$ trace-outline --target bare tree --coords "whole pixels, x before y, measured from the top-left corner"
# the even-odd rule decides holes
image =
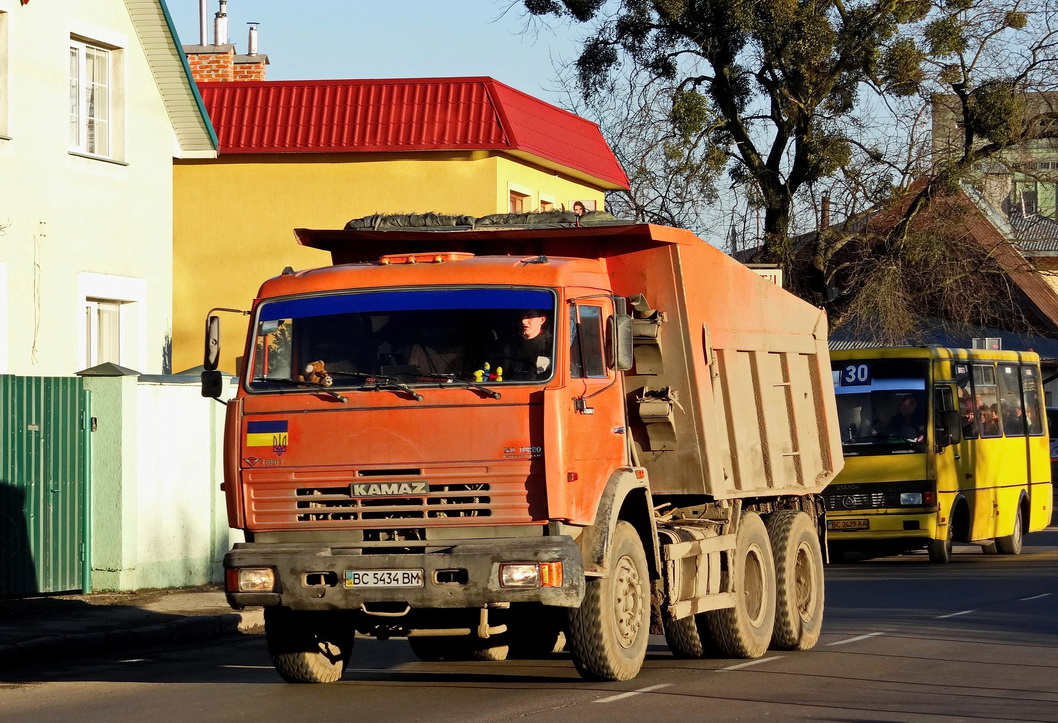
[[[980,179],[984,162],[1008,163],[1012,150],[1046,133],[1049,110],[1032,100],[1058,88],[1058,40],[1054,0],[834,0],[794,3],[776,0],[522,0],[530,16],[566,18],[586,25],[591,31],[575,64],[577,89],[630,170],[633,187],[628,199],[638,218],[670,219],[697,229],[704,225],[729,236],[733,224],[716,222],[715,209],[736,207],[729,190],[762,215],[757,259],[783,264],[802,296],[828,309],[833,324],[866,323],[875,307],[863,295],[879,286],[917,312],[943,313],[951,304],[944,301],[973,292],[971,278],[1006,278],[975,250],[960,249],[959,240],[916,221],[939,200]],[[831,215],[846,222],[808,238],[820,221],[822,195],[830,197]],[[888,206],[901,210],[884,226],[866,221]],[[888,336],[910,331],[911,322],[882,322]],[[969,269],[951,259],[972,259]],[[905,318],[898,311],[874,316]]]

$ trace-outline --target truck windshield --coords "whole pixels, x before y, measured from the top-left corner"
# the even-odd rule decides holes
[[[255,391],[298,391],[297,382],[334,388],[378,390],[380,378],[410,385],[443,385],[463,382],[489,385],[546,381],[553,375],[555,294],[548,290],[516,288],[369,290],[263,301],[257,312],[252,365],[248,388]]]
[[[832,366],[844,455],[848,456],[922,452],[926,451],[928,402],[927,389],[927,361],[919,359],[861,359],[833,361]]]

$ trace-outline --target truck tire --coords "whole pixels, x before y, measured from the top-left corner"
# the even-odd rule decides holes
[[[729,568],[729,574],[733,575],[732,588],[735,595],[735,605],[731,608],[705,612],[700,618],[706,624],[710,639],[721,653],[731,657],[748,658],[760,658],[767,650],[773,635],[776,602],[775,587],[775,565],[767,530],[759,515],[753,512],[746,512],[742,515],[736,538],[736,545]]]
[[[705,656],[705,646],[699,633],[694,614],[674,621],[666,613],[663,617],[663,626],[665,639],[674,657],[681,659],[698,659]]]
[[[355,638],[354,627],[343,625],[340,618],[324,613],[295,611],[279,607],[268,607],[264,609],[265,628],[267,644],[274,666],[281,677],[289,683],[328,683],[340,680],[349,659]]]
[[[588,579],[584,599],[580,607],[569,610],[569,645],[575,667],[583,678],[591,680],[629,680],[637,675],[645,658],[650,628],[650,586],[649,571],[643,545],[634,527],[626,521],[617,521],[610,556],[610,573],[608,577]]]
[[[1010,535],[996,538],[995,542],[998,552],[1002,554],[1013,555],[1017,555],[1021,553],[1023,545],[1023,531],[1024,533],[1022,508],[1020,503],[1015,518],[1013,533]]]
[[[772,645],[781,650],[808,650],[815,646],[820,634],[824,609],[824,594],[822,553],[817,533],[810,517],[802,511],[780,510],[768,516],[766,526],[773,551],[776,574],[776,613]]]

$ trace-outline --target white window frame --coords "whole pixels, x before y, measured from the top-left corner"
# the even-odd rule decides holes
[[[78,276],[78,369],[86,369],[94,366],[92,355],[87,354],[90,333],[85,322],[85,312],[93,301],[115,302],[119,304],[119,364],[139,371],[146,368],[147,351],[145,347],[147,314],[146,303],[146,281],[138,278],[88,272],[80,272]]]
[[[71,87],[71,132],[76,124],[76,138],[70,137],[70,151],[107,158],[113,157],[113,111],[114,79],[112,50],[99,44],[71,36],[70,43],[71,62],[76,58],[76,74],[71,63],[70,81]],[[89,74],[88,69],[89,58],[92,54],[102,58],[105,69],[105,77],[102,87],[105,94],[103,102],[95,105],[93,110],[89,108],[87,87]],[[93,119],[97,125],[93,129]]]
[[[107,109],[109,148],[105,154],[88,152],[84,147],[72,144],[68,146],[70,155],[117,163],[124,165],[126,152],[125,147],[125,110],[126,98],[125,87],[127,74],[125,66],[125,48],[129,47],[129,41],[126,36],[112,29],[76,21],[70,25],[69,39],[71,48],[80,45],[108,52],[109,86]],[[78,97],[83,104],[83,94]]]

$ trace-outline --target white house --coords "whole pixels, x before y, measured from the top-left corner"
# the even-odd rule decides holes
[[[145,373],[169,373],[172,318],[172,254],[173,158],[216,157],[216,137],[194,84],[164,0],[0,0],[0,374],[39,376],[66,375],[108,361]]]

